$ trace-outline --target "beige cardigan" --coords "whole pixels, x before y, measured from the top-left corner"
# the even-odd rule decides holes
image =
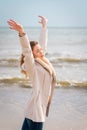
[[[30,119],[36,122],[44,122],[45,120],[46,115],[48,115],[49,108],[53,93],[53,91],[55,84],[53,81],[51,76],[47,70],[42,67],[44,66],[42,66],[37,62],[35,62],[29,42],[27,35],[22,36],[24,37],[18,37],[20,38],[20,42],[22,47],[22,52],[25,57],[24,62],[27,73],[29,73],[29,79],[31,80],[32,84],[32,91],[31,98],[30,98],[28,103],[27,106],[25,113],[25,117]],[[39,43],[44,50],[46,49],[47,39],[47,29],[42,29],[40,36]],[[49,95],[51,96],[50,101],[48,104],[48,99]]]

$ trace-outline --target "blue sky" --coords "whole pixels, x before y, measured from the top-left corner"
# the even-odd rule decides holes
[[[37,16],[40,15],[42,15],[48,18],[48,26],[68,27],[70,26],[73,27],[87,27],[87,0],[2,0],[2,1],[0,0],[0,26],[7,26],[7,25],[6,21],[11,18],[19,22],[24,26],[39,26],[38,21],[39,20]]]

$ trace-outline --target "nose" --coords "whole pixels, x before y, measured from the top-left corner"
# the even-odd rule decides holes
[[[44,55],[44,52],[41,48],[40,53],[42,55]]]
[[[41,49],[41,51],[39,52],[43,53],[45,52]]]

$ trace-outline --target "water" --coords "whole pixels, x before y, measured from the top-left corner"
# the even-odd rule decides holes
[[[87,28],[48,28],[49,31],[48,36],[48,48],[46,56],[52,63],[55,68],[57,75],[58,85],[56,89],[55,90],[52,102],[52,106],[50,112],[50,114],[44,129],[47,130],[53,130],[55,127],[55,130],[87,130]],[[14,119],[18,119],[18,123],[24,109],[26,103],[29,98],[29,96],[31,91],[32,90],[25,87],[29,87],[30,82],[28,82],[20,72],[19,61],[20,59],[21,49],[17,32],[9,30],[8,28],[1,28],[0,31],[0,109],[0,114],[2,114],[1,119],[0,118],[2,129],[4,130],[4,124],[2,127],[3,122],[7,122],[9,125],[10,123],[7,117],[11,119],[10,117],[11,113],[14,118]],[[31,41],[32,39],[37,40],[40,32],[40,28],[25,28],[26,31]],[[13,120],[15,123],[16,128],[17,126],[17,122]],[[19,117],[16,117],[16,112]],[[13,130],[13,125],[12,128]]]
[[[51,61],[55,68],[57,74],[58,86],[87,86],[87,28],[48,28],[48,48],[46,56]],[[8,28],[1,28],[0,31],[0,83],[17,83],[23,80],[24,83],[24,78],[22,74],[20,72],[19,61],[20,59],[21,49],[17,32],[13,31]],[[40,28],[25,28],[25,30],[27,33],[31,41],[32,40],[38,40],[40,31]]]

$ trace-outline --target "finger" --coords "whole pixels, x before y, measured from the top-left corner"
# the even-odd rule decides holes
[[[46,17],[38,15],[40,16],[37,16],[41,18],[41,20],[48,22],[48,19]]]
[[[10,20],[6,22],[10,25],[14,25],[14,22],[13,22]]]
[[[10,24],[14,24],[14,22],[12,20],[8,20],[7,23]]]
[[[17,31],[15,27],[11,26],[9,28],[13,30],[16,30]]]
[[[14,28],[10,26],[9,28],[12,29]]]
[[[9,21],[7,22],[10,26],[14,26],[15,25],[11,22]]]
[[[40,18],[44,18],[43,17],[39,15],[38,17]]]
[[[12,26],[15,26],[20,24],[15,21],[11,19],[8,21],[7,22],[8,24]]]
[[[38,17],[42,18],[40,19],[45,19],[45,17],[40,15]]]
[[[44,18],[46,17],[40,15],[37,17]]]
[[[9,20],[9,21],[15,24],[17,24],[17,22],[12,19]]]

